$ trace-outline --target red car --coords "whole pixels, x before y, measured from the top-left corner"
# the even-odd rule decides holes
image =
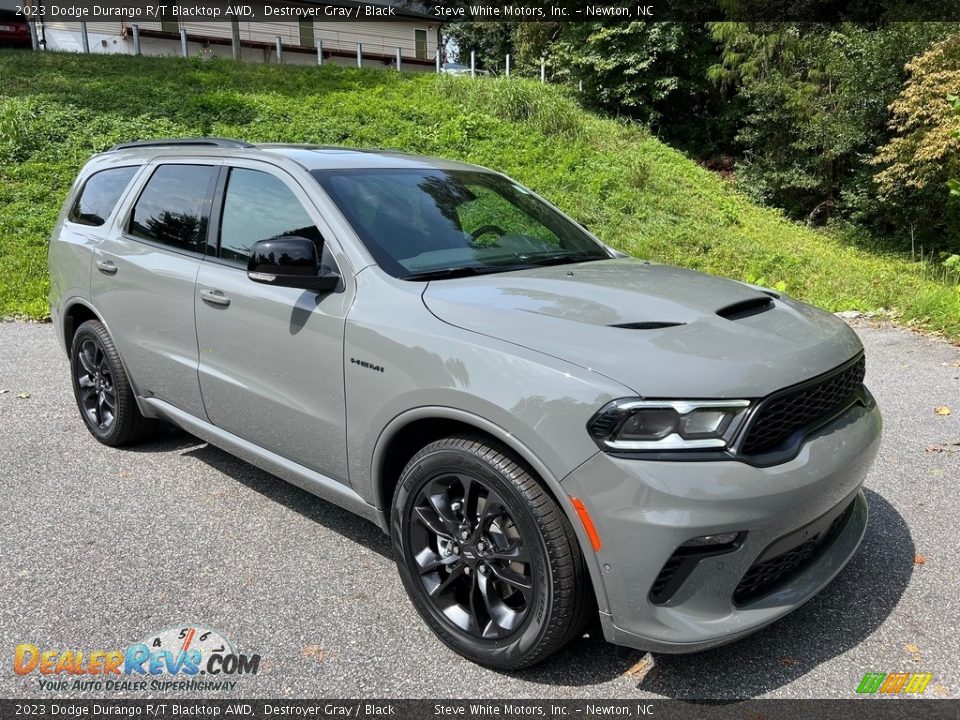
[[[32,47],[30,30],[27,22],[10,11],[0,11],[0,47]]]

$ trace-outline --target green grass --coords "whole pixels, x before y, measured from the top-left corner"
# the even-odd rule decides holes
[[[723,181],[635,126],[588,114],[563,90],[517,79],[478,79],[401,75],[391,71],[233,64],[229,62],[6,51],[0,57],[0,219],[0,254],[5,266],[0,279],[0,315],[47,316],[46,240],[76,171],[89,155],[120,141],[150,137],[212,134],[255,141],[289,141],[383,147],[460,159],[502,170],[548,197],[612,245],[634,255],[773,286],[832,311],[888,309],[903,321],[960,339],[960,292],[925,264],[791,223],[772,210],[757,207]]]

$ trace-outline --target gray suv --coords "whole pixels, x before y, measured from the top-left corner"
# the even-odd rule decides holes
[[[868,519],[861,485],[878,448],[882,420],[864,380],[863,347],[849,327],[826,313],[768,289],[621,256],[539,196],[503,175],[467,164],[400,154],[320,146],[264,145],[206,139],[132,142],[96,156],[82,169],[58,219],[50,244],[51,314],[69,361],[80,417],[97,440],[115,447],[146,437],[160,420],[171,424],[371,521],[391,536],[400,577],[417,611],[443,642],[472,661],[505,670],[538,663],[581,633],[592,616],[612,643],[661,652],[690,652],[729,642],[778,619],[822,589],[855,553]]]

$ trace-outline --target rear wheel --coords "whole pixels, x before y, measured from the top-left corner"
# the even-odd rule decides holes
[[[554,653],[581,631],[589,608],[589,589],[577,540],[564,514],[531,473],[504,448],[482,437],[458,436],[431,443],[412,458],[401,475],[392,510],[392,538],[400,574],[415,607],[439,638],[455,651],[480,664],[507,670],[530,666]]]
[[[103,324],[95,320],[88,320],[79,327],[72,340],[70,356],[74,394],[83,420],[91,434],[101,443],[111,446],[121,446],[140,438],[152,425],[139,411],[132,388],[113,341]]]

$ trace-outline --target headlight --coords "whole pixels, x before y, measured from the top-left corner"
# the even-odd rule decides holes
[[[750,406],[750,400],[653,400],[621,399],[610,402],[594,415],[588,423],[587,430],[602,449],[613,451],[626,451],[716,450],[728,447],[741,425]]]

